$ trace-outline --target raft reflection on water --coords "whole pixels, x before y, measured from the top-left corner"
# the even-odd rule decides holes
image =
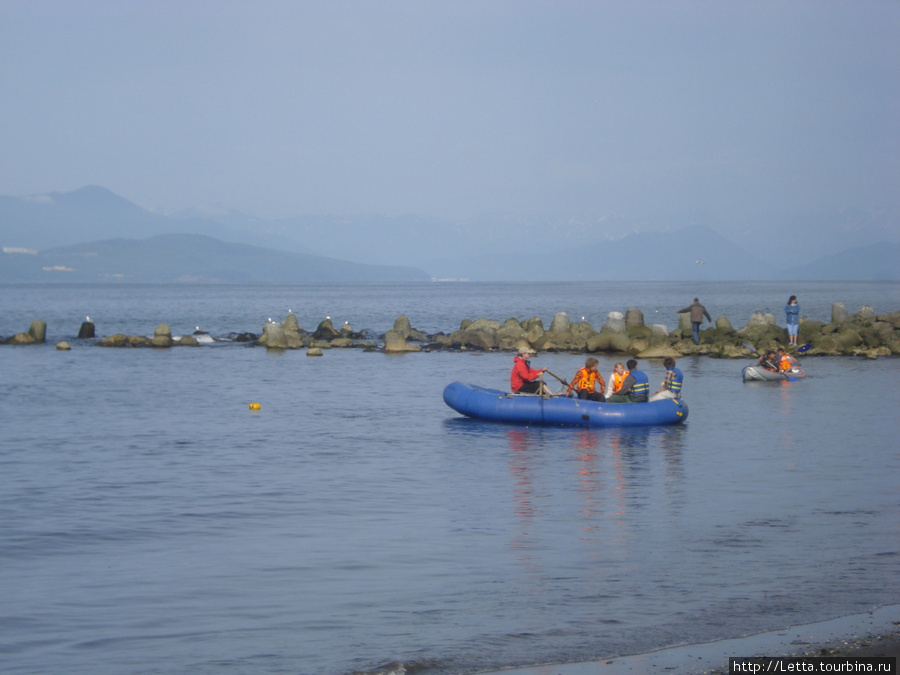
[[[509,470],[513,480],[511,494],[514,513],[521,525],[510,542],[510,547],[524,551],[533,545],[529,537],[533,519],[545,509],[554,508],[555,494],[576,493],[580,499],[577,505],[582,541],[594,543],[607,549],[603,557],[613,555],[609,548],[625,547],[630,530],[629,511],[646,505],[651,466],[659,460],[653,456],[661,448],[666,488],[673,508],[681,498],[680,485],[683,476],[684,426],[661,427],[548,429],[539,427],[513,427],[505,432],[510,451]],[[542,489],[543,478],[542,469],[549,444],[568,460],[574,460],[571,483]],[[465,424],[483,426],[480,421],[460,420]],[[555,454],[553,461],[561,459]]]

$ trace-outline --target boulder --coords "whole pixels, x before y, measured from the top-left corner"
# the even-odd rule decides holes
[[[393,330],[398,332],[405,340],[409,337],[412,330],[411,324],[407,316],[401,315],[395,319],[393,326]]]
[[[151,339],[144,336],[130,336],[126,338],[126,344],[122,346],[133,347],[148,347],[151,343]]]
[[[849,320],[849,314],[843,302],[835,302],[832,306],[832,313],[831,324],[839,324]]]
[[[747,359],[756,356],[751,352],[750,352],[742,344],[725,343],[718,345],[718,351],[714,354],[717,358],[740,359]]]
[[[35,338],[29,333],[19,333],[11,337],[6,340],[5,344],[14,345],[20,345],[35,344],[36,342]]]
[[[173,344],[173,338],[169,335],[155,335],[150,341],[150,346],[157,348],[170,348]]]
[[[612,333],[609,338],[609,349],[610,351],[623,353],[628,352],[631,345],[631,339],[626,334],[620,333]]]
[[[751,316],[747,323],[742,328],[738,330],[739,335],[749,332],[759,331],[760,329],[764,329],[770,326],[775,326],[776,324],[774,315],[769,313],[755,312]]]
[[[538,340],[544,336],[545,332],[543,328],[542,322],[538,321],[537,322],[531,321],[527,325],[523,324],[523,327],[526,331],[526,340],[533,344]]]
[[[644,327],[644,315],[639,309],[631,307],[627,310],[624,317],[626,329],[627,330],[634,328]]]
[[[488,330],[484,329],[472,329],[478,322],[474,322],[470,327],[463,331],[458,331],[454,336],[454,341],[468,348],[472,348],[484,351],[489,351],[493,350],[497,343],[495,334]]]
[[[729,319],[725,316],[721,316],[716,319],[714,326],[715,325],[716,330],[725,333],[735,333],[734,329]]]
[[[304,338],[297,319],[293,313],[288,313],[282,325],[286,348],[296,349],[304,345]]]
[[[679,313],[679,322],[678,326],[672,334],[672,337],[679,338],[688,338],[692,339],[692,324],[689,313]]]
[[[497,337],[498,343],[509,342],[511,347],[517,341],[526,338],[527,334],[525,330],[519,322],[513,318],[509,318],[502,325],[497,332]]]
[[[326,317],[326,319],[321,322],[313,334],[313,338],[316,340],[331,340],[340,337],[340,334],[334,329],[330,317]]]
[[[557,312],[554,316],[549,329],[551,333],[563,333],[569,330],[570,322],[566,312]]]
[[[46,322],[39,320],[33,320],[27,334],[31,335],[36,343],[43,343],[46,339]]]
[[[606,322],[605,323],[601,330],[602,331],[614,334],[623,334],[627,331],[624,315],[620,312],[614,311],[607,314]]]
[[[66,341],[61,341],[56,344],[56,349],[62,351],[66,351],[71,349],[71,348],[70,344]]]
[[[492,333],[498,332],[502,327],[500,323],[496,321],[483,318],[479,318],[466,326],[465,331],[486,331]]]
[[[402,331],[393,329],[385,333],[384,344],[384,351],[387,353],[397,353],[421,351],[421,347],[417,345],[412,345],[408,344]]]
[[[651,345],[646,349],[636,354],[636,358],[640,359],[663,358],[668,357],[679,358],[682,354],[669,345]]]
[[[197,347],[201,345],[194,336],[190,335],[186,335],[179,338],[179,339],[175,344],[179,346]]]
[[[610,342],[612,334],[608,332],[601,331],[587,340],[586,346],[586,350],[593,353],[611,351]]]
[[[284,349],[288,348],[287,342],[282,323],[269,322],[264,325],[262,334],[257,342],[259,345],[264,346],[268,349]]]
[[[876,315],[872,307],[864,304],[854,318],[854,321],[861,324],[873,324],[876,320]]]
[[[627,350],[627,352],[634,356],[644,351],[648,350],[650,346],[649,339],[645,338],[633,338],[629,344]]]
[[[93,322],[86,321],[81,323],[78,335],[78,339],[91,339],[95,337],[95,326]]]
[[[98,346],[105,347],[123,347],[130,346],[128,342],[128,336],[118,333],[102,339],[97,343]]]
[[[654,324],[650,326],[650,334],[649,339],[651,347],[669,346],[669,333],[667,327],[661,324]]]
[[[323,352],[322,348],[318,347],[309,347],[306,352],[307,357],[318,357],[323,356]]]

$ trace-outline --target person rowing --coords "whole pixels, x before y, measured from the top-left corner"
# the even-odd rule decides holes
[[[529,347],[522,347],[514,358],[514,362],[510,377],[512,391],[516,393],[539,394],[549,396],[553,395],[550,389],[543,381],[542,375],[547,369],[535,369],[531,367],[529,359],[535,356],[535,351]]]

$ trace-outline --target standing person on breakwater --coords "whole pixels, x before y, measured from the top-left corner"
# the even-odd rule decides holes
[[[645,373],[637,369],[637,361],[634,359],[629,359],[626,365],[629,373],[625,378],[619,392],[611,397],[607,402],[614,403],[632,403],[647,402],[649,391],[649,378]]]
[[[514,364],[511,373],[511,390],[516,393],[524,393],[552,395],[551,389],[541,381],[541,375],[548,369],[532,369],[528,359],[536,355],[532,349],[523,347],[514,358]]]
[[[675,359],[671,357],[666,357],[663,362],[666,369],[665,378],[661,385],[663,387],[652,395],[649,400],[654,401],[667,398],[674,399],[680,398],[683,381],[683,373],[677,368]]]
[[[577,371],[568,387],[565,395],[568,396],[574,388],[579,399],[585,399],[599,402],[603,402],[607,399],[603,393],[606,386],[601,374],[599,372],[597,367],[599,362],[596,358],[590,357],[586,359],[584,367]],[[596,391],[595,386],[599,383],[600,392]]]
[[[606,391],[606,399],[608,400],[615,394],[619,392],[625,379],[629,374],[624,365],[620,362],[615,364]]]
[[[699,345],[699,332],[704,316],[712,324],[712,319],[705,307],[700,303],[698,298],[694,298],[693,304],[677,312],[680,314],[689,312],[692,325],[693,342]]]
[[[790,341],[790,346],[797,346],[798,342],[799,318],[799,304],[795,295],[791,295],[785,307],[787,329]]]

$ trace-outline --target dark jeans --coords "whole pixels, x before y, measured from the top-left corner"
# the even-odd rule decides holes
[[[597,402],[605,402],[605,396],[601,393],[585,389],[577,390],[577,395],[579,399],[584,400],[589,400]]]
[[[541,388],[541,384],[540,380],[536,380],[529,382],[524,382],[520,388],[516,393],[524,393],[535,394],[540,393]]]
[[[700,327],[702,322],[692,322],[693,340],[694,344],[699,344],[699,335]]]

